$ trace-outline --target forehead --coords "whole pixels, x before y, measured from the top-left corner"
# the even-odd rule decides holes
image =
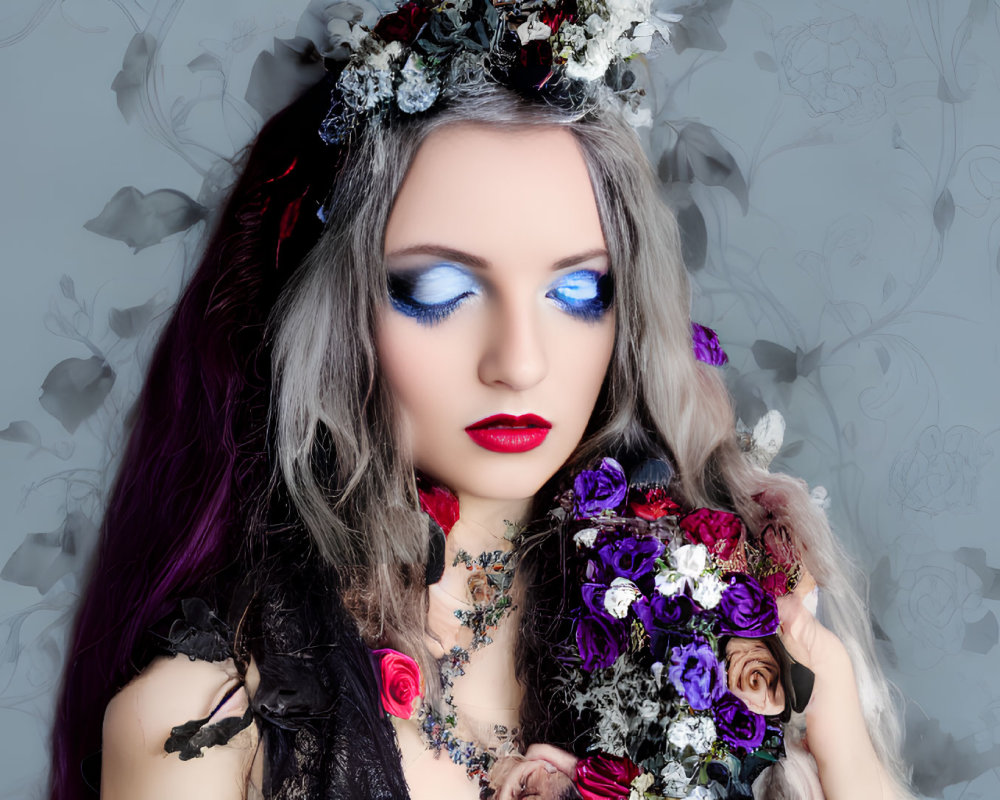
[[[604,247],[604,239],[586,162],[573,133],[558,126],[504,127],[462,123],[449,125],[431,133],[419,149],[393,205],[385,235],[385,252],[421,244],[440,244],[472,253],[489,260],[528,259],[533,262],[554,262],[570,254]]]

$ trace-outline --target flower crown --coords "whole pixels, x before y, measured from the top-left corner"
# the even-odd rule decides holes
[[[648,0],[409,0],[368,29],[362,20],[334,19],[330,27],[340,49],[351,53],[333,88],[331,108],[320,128],[320,136],[330,145],[344,144],[362,118],[389,113],[415,114],[431,109],[447,84],[480,79],[496,82],[526,94],[540,94],[579,106],[590,96],[592,87],[602,80],[636,112],[642,92],[633,86],[634,76],[622,65],[635,56],[650,51],[655,35],[669,43],[671,23],[680,20],[679,14],[652,15]]]

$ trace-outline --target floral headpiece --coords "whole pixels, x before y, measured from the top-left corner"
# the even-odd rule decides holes
[[[447,83],[479,78],[496,82],[526,93],[541,93],[579,103],[589,97],[591,84],[602,80],[636,109],[641,91],[632,87],[633,75],[621,66],[634,56],[648,52],[656,36],[669,43],[669,24],[682,18],[676,14],[654,16],[649,0],[408,0],[369,29],[360,17],[332,20],[334,56],[350,53],[334,87],[330,112],[323,122],[319,134],[329,144],[343,144],[362,117],[395,112],[414,114],[431,109]]]

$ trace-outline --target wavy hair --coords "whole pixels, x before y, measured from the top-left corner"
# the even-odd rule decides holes
[[[589,170],[616,285],[616,343],[604,388],[588,434],[562,472],[573,470],[601,453],[625,451],[666,454],[675,466],[685,502],[733,509],[758,531],[767,515],[793,532],[806,565],[824,591],[825,621],[843,641],[852,659],[872,741],[900,796],[906,796],[897,702],[875,659],[873,637],[865,608],[863,578],[838,543],[801,481],[760,469],[744,457],[735,440],[732,404],[719,372],[693,357],[690,328],[690,290],[675,222],[659,196],[658,184],[637,138],[610,98],[599,98],[585,110],[540,104],[497,86],[480,82],[451,85],[435,114],[369,123],[355,142],[331,196],[327,229],[275,310],[275,425],[278,467],[319,553],[345,573],[348,604],[368,639],[394,642],[410,652],[423,653],[426,600],[422,577],[427,551],[426,527],[417,514],[413,468],[399,455],[395,406],[379,372],[374,340],[376,309],[384,302],[386,281],[382,238],[394,199],[421,143],[442,126],[466,123],[505,127],[562,125],[574,134]],[[532,621],[524,623],[524,642],[519,651],[519,677],[527,687],[522,715],[527,740],[548,701],[533,682],[543,651],[532,647]],[[808,789],[792,769],[772,774],[769,786],[803,794]],[[548,505],[544,488],[535,507]],[[540,721],[533,732],[541,736],[546,726]]]

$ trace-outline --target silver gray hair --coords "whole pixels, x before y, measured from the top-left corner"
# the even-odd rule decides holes
[[[274,421],[280,474],[320,556],[338,567],[348,604],[368,641],[395,643],[429,665],[423,642],[427,600],[423,578],[428,545],[426,523],[418,512],[413,468],[398,446],[398,421],[391,395],[379,371],[374,339],[377,311],[387,298],[382,239],[395,196],[421,143],[439,127],[461,123],[509,127],[564,125],[576,138],[589,170],[615,280],[616,345],[592,429],[566,467],[578,467],[597,455],[626,448],[669,455],[677,470],[685,502],[733,508],[754,528],[769,513],[796,536],[807,567],[823,589],[827,621],[851,654],[872,740],[900,796],[908,796],[900,749],[898,704],[876,661],[861,577],[832,534],[824,515],[811,501],[804,484],[788,476],[769,473],[750,463],[736,445],[732,404],[718,371],[698,362],[692,354],[689,286],[674,218],[660,198],[658,184],[640,144],[611,97],[599,99],[590,108],[569,110],[526,100],[500,87],[478,81],[451,84],[434,114],[369,122],[352,144],[333,188],[325,232],[282,298],[276,314]],[[769,791],[796,796],[794,770],[773,770]]]

